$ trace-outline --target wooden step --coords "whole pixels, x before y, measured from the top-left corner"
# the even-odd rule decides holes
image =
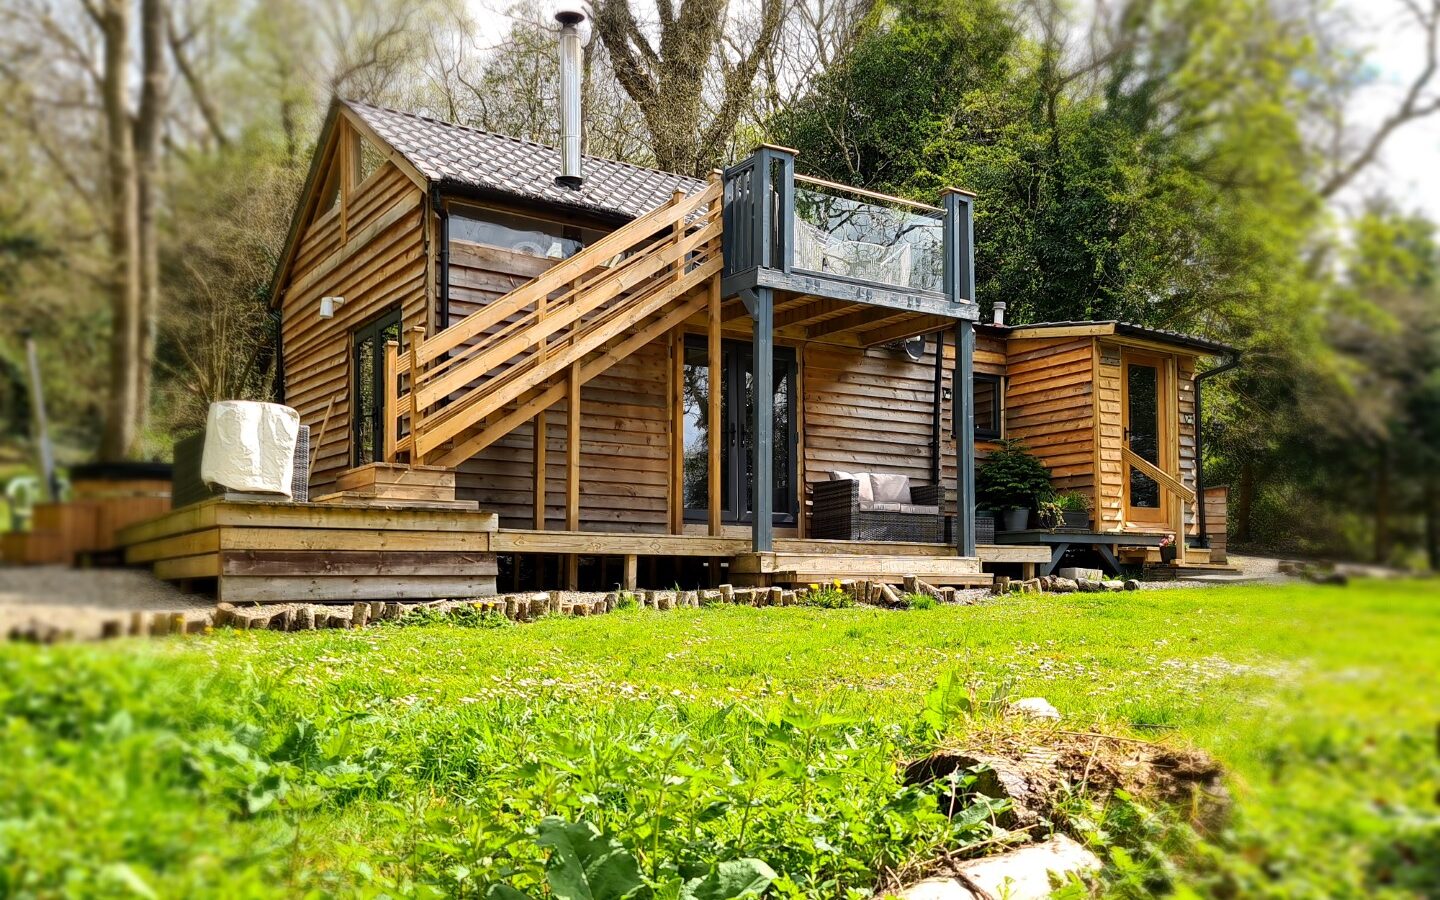
[[[821,584],[861,580],[900,585],[905,576],[886,574],[858,579],[854,576],[831,573],[822,573],[783,571],[762,576],[736,576],[737,582],[743,579],[766,579],[770,586]],[[970,587],[989,587],[993,582],[993,575],[986,573],[953,575],[919,572],[914,574],[923,581],[933,586]]]
[[[383,486],[414,488],[447,489],[453,494],[456,483],[456,474],[453,469],[429,466],[410,466],[397,464],[373,463],[351,469],[339,475],[336,480],[337,489],[343,491],[361,490]]]
[[[974,557],[939,556],[762,553],[736,555],[730,570],[733,576],[776,584],[820,583],[835,580],[867,580],[900,583],[906,575],[914,575],[934,585],[988,585],[993,577],[981,571],[981,561]]]
[[[479,502],[471,500],[444,499],[439,497],[400,497],[378,494],[373,491],[339,491],[314,498],[312,502],[321,504],[384,509],[417,509],[466,511],[473,512],[479,510]]]

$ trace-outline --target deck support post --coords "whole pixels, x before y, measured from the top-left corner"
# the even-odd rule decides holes
[[[719,277],[712,279],[709,288],[707,338],[707,467],[708,531],[711,536],[718,536],[722,533],[721,464],[725,428],[721,418],[722,347],[721,324],[721,285]]]
[[[753,410],[751,442],[753,456],[752,505],[752,552],[770,552],[773,548],[773,500],[774,494],[773,471],[773,289],[761,287],[755,289],[752,314],[753,376]]]
[[[419,324],[410,328],[410,340],[408,349],[410,380],[410,461],[412,466],[419,466],[424,464],[424,455],[420,447],[421,417],[419,402],[419,376],[421,369],[419,354],[419,345],[425,341],[425,328]]]
[[[973,361],[975,342],[974,321],[962,320],[956,323],[956,360],[952,388],[957,464],[957,504],[954,535],[957,550],[961,556],[972,557],[976,555],[974,512],[975,504],[975,471]],[[944,194],[944,287],[946,296],[953,302],[975,303],[973,220],[974,195],[950,187]]]
[[[578,532],[580,525],[580,483],[581,395],[580,370],[578,365],[572,365],[567,371],[567,421],[566,512],[566,530]],[[566,583],[569,590],[578,590],[578,554],[568,554],[566,560]]]
[[[637,586],[637,579],[638,557],[634,554],[629,554],[624,556],[624,564],[622,582],[622,589],[629,591],[634,591]]]
[[[533,526],[535,530],[544,530],[546,526],[547,472],[546,474],[548,445],[546,411],[542,410],[535,417],[532,425],[533,441]]]
[[[383,458],[386,463],[395,463],[397,454],[399,402],[398,395],[398,364],[399,342],[395,340],[386,341],[384,357],[384,388],[381,406],[383,414]],[[322,422],[321,430],[317,440],[323,439],[326,425]]]
[[[974,511],[975,507],[975,471],[973,361],[975,338],[973,322],[963,321],[956,325],[956,364],[953,393],[954,415],[956,426],[957,486],[957,505],[955,523],[955,540],[958,553],[962,556],[976,556]]]

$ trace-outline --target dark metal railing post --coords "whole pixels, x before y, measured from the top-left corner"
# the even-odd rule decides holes
[[[973,321],[966,319],[956,324],[956,357],[953,388],[954,419],[956,431],[957,463],[957,499],[955,541],[960,556],[975,556],[975,468],[973,362],[975,335]],[[973,195],[949,188],[944,195],[944,291],[950,302],[974,304]]]
[[[776,269],[788,273],[791,269],[793,253],[794,173],[795,154],[791,150],[766,145],[759,147],[749,158],[723,171],[723,232],[724,272],[727,277],[758,268]]]
[[[773,379],[773,289],[764,287],[755,289],[752,314],[753,328],[753,390],[752,451],[754,455],[752,483],[752,552],[770,552],[773,548],[773,501],[775,490],[773,474]]]

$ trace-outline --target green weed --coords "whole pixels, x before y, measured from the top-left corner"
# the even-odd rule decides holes
[[[905,608],[916,610],[927,610],[936,608],[939,604],[937,600],[931,595],[917,592],[903,593],[901,598]]]
[[[804,606],[826,609],[842,609],[855,606],[855,602],[852,596],[848,593],[835,586],[826,585],[821,587],[813,587],[805,593],[803,602]]]

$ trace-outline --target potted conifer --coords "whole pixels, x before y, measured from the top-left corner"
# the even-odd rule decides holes
[[[1031,514],[1041,500],[1051,493],[1049,473],[1042,463],[1027,450],[1020,441],[1006,439],[999,442],[1001,446],[993,450],[977,470],[976,481],[977,497],[981,506],[998,511],[1002,514],[1002,526],[1004,531],[1020,531],[1028,527]]]

